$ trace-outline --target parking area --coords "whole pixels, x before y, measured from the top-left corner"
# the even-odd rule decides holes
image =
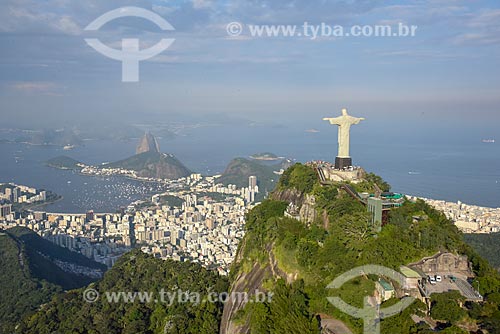
[[[446,292],[452,290],[460,290],[456,284],[455,282],[454,282],[448,277],[441,276],[441,280],[440,282],[436,281],[431,281],[428,279],[425,284],[426,284],[426,288],[429,295],[433,293],[441,293]]]
[[[455,290],[460,292],[463,296],[469,300],[482,300],[482,296],[468,283],[466,277],[458,277],[451,274],[446,274],[439,273],[428,276],[424,283],[424,290],[426,291],[427,297],[434,293],[442,293]]]

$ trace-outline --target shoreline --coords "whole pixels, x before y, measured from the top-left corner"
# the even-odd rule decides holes
[[[130,180],[134,181],[151,183],[162,184],[167,184],[163,179],[144,179],[139,177],[135,177],[130,175],[117,174],[107,175],[102,175],[90,174],[82,173],[80,169],[62,167],[58,167],[46,164],[46,166],[57,169],[67,171],[74,171],[83,176],[94,177],[121,177]],[[442,201],[450,203],[455,203],[456,201],[449,200],[445,199],[439,199],[431,198],[410,194],[405,194],[405,196],[410,197],[420,198],[424,200]],[[489,209],[500,209],[500,206],[497,207],[474,204],[463,202],[464,204],[475,207]],[[262,158],[264,159],[252,158],[250,155],[250,158],[254,160],[270,161],[281,160],[285,158]],[[174,179],[169,181],[175,181]]]
[[[21,210],[32,211],[33,211],[34,208],[38,208],[39,207],[56,203],[64,199],[65,198],[61,195],[56,195],[59,196],[55,199],[51,200],[41,203],[34,203],[27,206],[28,207],[21,208]]]
[[[99,178],[100,177],[120,177],[135,181],[146,182],[152,183],[165,184],[165,183],[164,179],[154,179],[152,180],[149,178],[136,177],[128,175],[118,174],[101,175],[97,174],[93,174],[83,173],[82,170],[84,168],[70,168],[61,166],[57,166],[48,164],[45,164],[45,166],[56,169],[64,171],[72,171],[82,176],[93,177]],[[172,181],[176,181],[174,180],[169,180]]]
[[[259,157],[249,156],[249,158],[253,160],[266,161],[276,161],[283,160],[286,158],[284,157],[275,157],[277,158],[269,157]]]

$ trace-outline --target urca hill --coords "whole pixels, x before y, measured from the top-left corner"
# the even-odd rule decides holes
[[[136,171],[138,176],[150,178],[157,178],[176,179],[190,175],[191,171],[186,167],[173,155],[159,152],[159,145],[155,137],[151,133],[146,133],[140,141],[136,151],[137,154],[126,159],[105,165],[106,167],[113,168],[119,168]]]
[[[140,141],[136,150],[137,154],[122,160],[110,163],[103,164],[99,166],[89,166],[72,158],[65,156],[59,156],[51,159],[46,162],[48,166],[60,169],[67,170],[85,171],[85,169],[91,168],[92,172],[98,173],[102,169],[112,169],[134,171],[136,176],[144,178],[167,179],[178,179],[190,175],[191,171],[172,154],[164,153],[160,153],[158,143],[155,137],[148,132]]]

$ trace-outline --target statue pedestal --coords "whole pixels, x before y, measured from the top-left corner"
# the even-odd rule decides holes
[[[335,162],[335,168],[341,170],[345,168],[348,168],[352,166],[352,158],[338,157],[336,157]]]

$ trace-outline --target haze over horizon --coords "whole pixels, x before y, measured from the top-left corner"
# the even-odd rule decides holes
[[[55,0],[41,2],[8,0],[3,2],[0,17],[0,42],[2,46],[0,57],[0,96],[1,112],[7,124],[51,125],[118,119],[134,122],[146,118],[167,121],[179,114],[195,118],[221,114],[252,121],[298,123],[307,118],[318,118],[339,113],[341,107],[346,106],[356,115],[391,118],[396,114],[401,121],[409,121],[424,114],[446,119],[448,115],[487,126],[491,119],[498,120],[500,102],[498,69],[500,60],[500,5],[494,1],[431,0],[393,1],[330,1],[322,4],[282,1],[105,1],[78,2]],[[229,38],[225,26],[234,21],[249,24],[301,25],[305,22],[318,25],[322,23],[347,26],[402,23],[419,26],[415,37],[333,37],[327,38],[251,37],[246,30],[240,38]],[[140,81],[136,83],[121,83],[121,65],[119,61],[108,59],[91,48],[83,40],[89,37],[98,38],[111,47],[119,48],[121,39],[127,37],[140,38],[142,48],[151,46],[161,38],[175,38],[173,45],[158,56],[140,63]],[[170,23],[176,30],[164,32],[151,23],[139,18],[123,18],[107,24],[98,32],[84,31],[85,26],[105,12],[124,6],[135,6],[155,11]]]

